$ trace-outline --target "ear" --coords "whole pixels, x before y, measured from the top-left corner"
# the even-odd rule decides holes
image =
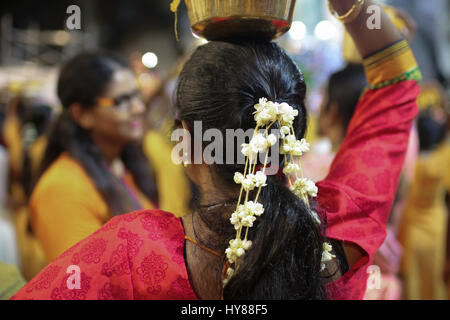
[[[188,124],[183,120],[181,120],[181,122],[183,129],[184,129],[190,132],[190,128]]]
[[[84,108],[78,103],[73,103],[69,108],[69,113],[76,123],[86,130],[89,130],[93,128],[95,122],[95,118],[93,114],[92,110]]]
[[[341,118],[339,112],[339,106],[336,102],[332,102],[329,106],[328,113],[329,120],[331,123],[329,124],[333,125],[340,124]]]
[[[338,110],[339,110],[338,106],[336,102],[332,102],[327,106],[323,105],[320,112],[319,119],[319,129],[321,133],[322,134],[326,134],[332,127],[336,126],[336,125],[339,120],[339,114]]]

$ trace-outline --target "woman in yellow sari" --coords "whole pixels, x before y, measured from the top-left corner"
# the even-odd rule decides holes
[[[153,171],[141,148],[141,141],[144,133],[143,124],[144,106],[138,95],[139,94],[133,74],[124,63],[114,57],[97,53],[84,53],[73,58],[63,66],[58,82],[58,95],[63,106],[63,111],[52,128],[42,166],[42,174],[31,196],[30,203],[32,225],[41,242],[48,261],[52,261],[67,249],[96,230],[109,220],[112,216],[139,209],[151,209],[158,206],[158,194]]]
[[[10,87],[11,97],[7,105],[7,112],[3,130],[3,137],[9,153],[9,199],[6,210],[12,212],[20,262],[20,269],[25,279],[30,279],[40,271],[46,264],[45,257],[39,241],[30,229],[30,215],[28,207],[28,199],[30,195],[32,184],[38,173],[39,167],[47,142],[46,131],[51,115],[51,107],[30,95],[28,86],[20,87]]]
[[[419,113],[418,126],[420,146],[420,153],[416,163],[415,174],[409,193],[405,211],[400,227],[400,234],[399,238],[404,248],[404,254],[402,260],[401,269],[405,282],[405,298],[414,300],[421,299],[447,299],[447,294],[443,278],[444,272],[447,225],[448,216],[445,201],[445,196],[450,187],[450,141],[444,141],[445,133],[445,114],[442,109],[432,108],[436,106],[435,101],[431,106],[428,102],[424,105],[423,100],[430,92],[430,88],[424,88],[418,100],[419,106],[426,107]],[[433,87],[432,91],[437,92]]]

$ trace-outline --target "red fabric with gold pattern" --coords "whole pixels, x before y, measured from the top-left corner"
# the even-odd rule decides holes
[[[136,299],[197,299],[190,286],[183,257],[184,241],[184,231],[180,220],[170,213],[158,210],[143,210],[124,215],[118,216],[112,219],[100,229],[64,253],[42,271],[11,299],[94,300],[104,300],[117,299],[121,300]],[[67,274],[66,269],[72,265],[79,266],[81,274],[81,284],[80,289],[68,289],[67,280],[72,273]]]
[[[381,89],[367,91],[361,100],[350,124],[348,134],[331,167],[328,177],[319,183],[318,205],[327,217],[327,237],[355,243],[365,251],[366,255],[338,280],[328,286],[332,299],[361,299],[365,291],[368,275],[366,270],[385,237],[385,228],[395,194],[407,147],[412,121],[417,114],[416,99],[420,87],[413,81],[404,81]],[[190,285],[183,255],[185,234],[180,220],[171,214],[158,210],[146,210],[115,217],[93,234],[70,249],[49,265],[11,299],[197,299]],[[68,289],[66,283],[69,276],[66,271],[70,265],[79,265],[81,273],[81,289]]]
[[[326,235],[331,238],[355,243],[365,251],[366,255],[359,261],[343,276],[328,287],[333,299],[362,299],[365,291],[368,276],[367,269],[372,263],[373,256],[385,239],[386,234],[385,229],[395,196],[407,148],[413,120],[417,114],[416,98],[421,90],[415,81],[404,81],[393,85],[376,90],[367,91],[360,101],[348,129],[347,135],[330,169],[328,176],[318,184],[318,204],[326,213],[327,222]]]

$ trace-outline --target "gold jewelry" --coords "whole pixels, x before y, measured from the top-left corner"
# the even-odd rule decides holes
[[[192,238],[188,237],[190,236],[185,235],[185,240],[187,240],[195,245],[208,252],[216,256],[223,258],[224,256],[224,255],[217,252],[201,244],[196,240]]]
[[[362,8],[364,4],[365,0],[354,0],[354,3],[351,9],[346,13],[340,16],[337,13],[334,9],[330,1],[331,0],[328,0],[328,6],[330,11],[333,16],[341,22],[345,24],[347,24],[353,21],[358,17],[361,12]]]

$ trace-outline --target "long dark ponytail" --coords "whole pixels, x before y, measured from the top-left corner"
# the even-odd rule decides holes
[[[177,92],[178,120],[183,120],[192,128],[195,121],[202,121],[202,131],[212,128],[219,129],[225,137],[226,129],[253,129],[256,125],[253,118],[254,106],[260,98],[265,97],[274,102],[286,102],[299,111],[299,115],[294,122],[294,127],[299,138],[304,136],[306,129],[306,110],[304,104],[306,88],[302,74],[290,57],[277,44],[264,42],[224,42],[218,41],[209,43],[197,49],[185,66],[180,75]],[[324,240],[324,232],[314,220],[308,207],[287,188],[283,178],[275,175],[268,177],[267,186],[262,188],[259,199],[265,209],[265,213],[256,220],[254,227],[250,229],[248,238],[253,241],[253,246],[246,254],[238,270],[224,289],[223,295],[225,299],[321,299],[326,297],[325,282],[320,273],[322,248]],[[232,213],[209,215],[200,209],[198,213],[217,236],[209,241],[213,244],[221,243],[225,248],[234,235],[234,230],[228,219]],[[228,189],[236,188],[233,178],[234,172],[244,172],[244,165],[234,164],[216,164],[211,168],[217,183]],[[229,200],[237,201],[237,197]]]
[[[71,59],[62,67],[58,83],[58,95],[63,106],[63,110],[53,125],[49,135],[49,140],[41,168],[41,174],[64,152],[68,152],[71,156],[77,160],[86,171],[105,200],[113,214],[119,214],[138,209],[135,204],[126,194],[123,184],[109,171],[99,150],[92,140],[88,132],[76,123],[69,113],[68,109],[73,103],[77,102],[85,108],[90,108],[94,106],[97,98],[105,91],[114,74],[118,69],[127,67],[125,63],[116,57],[105,53],[82,53]],[[138,142],[126,144],[121,154],[121,159],[126,167],[131,173],[138,187],[155,204],[158,200],[158,193],[150,163],[142,151],[142,146]]]

